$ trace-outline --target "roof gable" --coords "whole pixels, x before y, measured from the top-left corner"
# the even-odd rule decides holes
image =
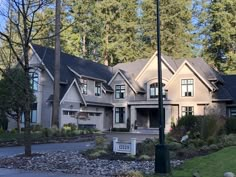
[[[156,72],[155,73],[155,78],[157,75],[157,66],[158,68],[157,59],[157,55],[156,57],[157,52],[155,52],[155,53],[149,60],[139,73],[134,80],[139,82],[140,79],[149,72],[152,71]],[[165,78],[169,78],[168,77],[170,78],[170,74],[171,75],[173,75],[175,71],[173,67],[167,62],[163,56],[161,58],[162,69],[162,73],[164,70],[166,74],[169,73],[168,75],[169,75],[169,76],[166,76],[163,74],[164,79]],[[149,77],[149,76],[150,75],[146,76]],[[153,77],[152,75],[151,77]]]
[[[189,71],[196,75],[201,81],[202,82],[211,90],[213,91],[217,89],[218,88],[216,88],[205,78],[190,64],[187,60],[185,60],[178,69],[167,84],[166,87],[167,90],[169,87],[175,79],[185,67],[186,65],[189,69]]]
[[[60,102],[60,104],[64,101],[80,102],[84,102],[82,103],[86,105],[86,102],[84,98],[82,93],[81,92],[78,84],[76,80],[77,79],[74,79],[65,93]],[[77,97],[75,96],[77,93]]]
[[[137,91],[129,81],[126,77],[121,71],[122,70],[118,70],[109,82],[108,85],[112,85],[110,84],[116,79],[119,74],[122,78],[129,86],[136,94],[137,92]]]

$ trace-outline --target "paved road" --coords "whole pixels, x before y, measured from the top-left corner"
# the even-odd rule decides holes
[[[32,152],[53,152],[61,150],[75,150],[82,151],[88,149],[95,146],[93,142],[78,142],[76,143],[62,143],[48,144],[32,145]],[[14,147],[1,147],[0,150],[0,157],[3,156],[12,156],[18,154],[24,153],[24,147],[22,146],[18,146]]]
[[[89,177],[91,176],[76,175],[72,175],[60,173],[52,173],[36,172],[30,172],[18,169],[4,169],[0,168],[0,177]]]

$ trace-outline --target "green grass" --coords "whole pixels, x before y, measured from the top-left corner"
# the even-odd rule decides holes
[[[193,158],[193,159],[185,161],[184,165],[179,168],[174,170],[172,175],[169,175],[169,177],[191,177],[193,173],[194,172],[198,171],[201,177],[222,177],[224,173],[225,172],[229,171],[235,173],[236,173],[236,146],[231,146],[233,147],[228,147],[223,149],[219,151],[206,156]],[[150,177],[158,177],[158,175],[153,175],[151,176],[147,176]]]

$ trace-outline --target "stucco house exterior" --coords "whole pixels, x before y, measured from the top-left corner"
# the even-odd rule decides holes
[[[137,128],[140,129],[153,129],[158,128],[158,103],[157,64],[156,53],[149,59],[142,59],[131,62],[118,64],[113,67],[109,67],[104,65],[63,53],[61,53],[60,107],[60,118],[59,116],[60,127],[68,123],[73,123],[83,127],[89,127],[96,128],[100,130],[107,130],[111,128],[128,128],[132,131]],[[180,116],[191,114],[198,115],[211,114],[215,114],[223,116],[236,116],[236,75],[221,75],[213,69],[201,58],[175,60],[166,56],[162,56],[162,65],[164,105],[164,110],[166,131],[170,130],[171,123],[175,123]],[[44,47],[37,45],[32,45],[30,53],[30,64],[32,67],[32,82],[36,97],[36,101],[32,110],[31,119],[32,124],[40,124],[44,127],[51,127],[53,88],[54,49]]]

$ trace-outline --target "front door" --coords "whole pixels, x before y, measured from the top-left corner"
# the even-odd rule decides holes
[[[149,112],[149,117],[150,123],[149,121],[150,128],[158,128],[159,126],[160,121],[159,118],[159,114],[158,116],[159,112],[159,109],[150,109]],[[163,111],[164,121],[165,119],[165,108]]]
[[[158,128],[159,126],[158,110],[159,109],[151,109],[149,112],[150,128]]]

